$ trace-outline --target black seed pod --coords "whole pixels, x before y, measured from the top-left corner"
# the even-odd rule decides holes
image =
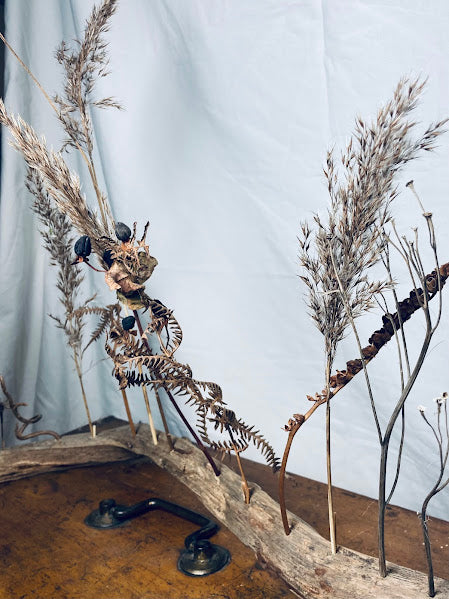
[[[118,239],[123,242],[128,242],[131,237],[131,231],[129,227],[125,224],[121,222],[117,222],[115,228],[115,232]]]
[[[75,244],[74,249],[76,255],[84,258],[90,255],[91,251],[91,241],[88,235],[84,235],[77,240]]]
[[[103,260],[108,267],[109,268],[111,267],[114,261],[111,250],[105,250],[103,254]]]
[[[135,324],[135,320],[134,316],[128,316],[122,319],[122,326],[125,331],[127,331],[133,328]]]

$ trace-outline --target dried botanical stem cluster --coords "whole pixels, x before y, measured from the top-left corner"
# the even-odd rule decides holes
[[[58,117],[67,135],[63,148],[71,147],[79,150],[86,162],[94,187],[100,211],[102,227],[111,234],[113,219],[109,204],[106,197],[101,191],[98,184],[93,158],[93,144],[92,125],[89,112],[89,107],[94,106],[98,108],[122,108],[117,102],[109,97],[94,101],[92,95],[95,83],[98,78],[106,76],[108,65],[107,44],[102,37],[109,30],[109,21],[116,10],[117,0],[106,0],[99,8],[94,7],[90,17],[87,22],[83,39],[77,46],[76,50],[70,49],[64,40],[56,51],[56,58],[65,70],[64,96],[55,95],[53,99],[58,108]]]
[[[66,320],[55,319],[68,336],[69,344],[81,360],[81,334],[84,317],[92,313],[101,319],[87,346],[107,331],[106,351],[114,363],[114,372],[120,384],[131,427],[134,428],[124,388],[134,385],[142,386],[149,417],[150,411],[146,386],[151,386],[155,391],[165,429],[169,432],[157,391],[164,389],[180,417],[200,444],[200,440],[175,402],[173,394],[185,396],[197,411],[200,436],[204,442],[223,452],[235,451],[241,467],[240,454],[251,442],[259,449],[273,468],[277,469],[278,461],[272,448],[259,432],[239,419],[223,402],[219,385],[195,380],[189,367],[176,361],[173,356],[182,339],[181,329],[171,312],[162,303],[147,297],[144,286],[158,262],[150,254],[145,239],[149,223],[145,225],[142,237],[137,239],[135,222],[132,233],[124,223],[114,223],[108,200],[99,188],[93,158],[94,148],[90,109],[95,108],[121,108],[112,98],[92,99],[92,93],[96,80],[107,74],[108,58],[103,34],[108,30],[109,20],[116,10],[116,0],[104,0],[99,8],[94,8],[87,22],[83,38],[73,51],[64,41],[56,52],[57,61],[64,67],[65,81],[63,93],[51,99],[23,62],[19,59],[49,101],[66,133],[63,150],[77,149],[86,163],[98,203],[99,216],[91,209],[82,193],[79,176],[70,170],[61,153],[49,150],[44,139],[39,137],[31,126],[20,117],[11,116],[0,99],[0,121],[12,134],[12,146],[22,154],[29,169],[28,186],[36,198],[34,208],[48,229],[44,233],[44,244],[60,267],[58,286],[66,312]],[[82,280],[77,270],[70,271],[67,247],[71,225],[82,235],[75,245],[78,261],[88,263],[91,250],[95,252],[104,270],[106,283],[127,311],[132,309],[141,336],[139,340],[128,315],[122,319],[120,304],[103,307],[89,306],[75,307],[74,294]],[[209,424],[229,436],[229,441],[213,441],[208,434]],[[149,310],[150,322],[143,332],[138,314],[139,309]],[[242,470],[245,497],[249,499],[248,487]],[[212,466],[219,473],[207,451],[202,447]],[[154,353],[149,342],[159,347]],[[55,233],[60,236],[59,243],[54,238]]]
[[[156,391],[161,389],[186,398],[186,404],[193,404],[198,416],[198,429],[203,442],[220,451],[227,452],[235,451],[239,453],[247,448],[249,443],[253,443],[261,452],[267,461],[275,470],[278,466],[278,461],[271,446],[259,432],[239,419],[233,411],[228,409],[222,398],[222,389],[215,383],[195,380],[190,367],[177,361],[173,355],[182,342],[182,331],[171,310],[167,309],[161,302],[145,296],[144,300],[148,310],[149,322],[141,338],[137,338],[134,330],[125,331],[119,318],[112,319],[107,336],[106,350],[114,363],[114,373],[122,388],[136,385],[153,387]],[[211,425],[221,433],[228,433],[230,440],[211,440],[207,429]]]
[[[418,514],[421,520],[422,529],[428,568],[428,593],[430,597],[434,597],[436,593],[435,586],[430,538],[428,528],[427,509],[432,498],[446,488],[449,484],[449,478],[443,479],[444,478],[449,456],[449,425],[447,401],[448,397],[448,393],[444,392],[434,400],[437,407],[436,423],[434,425],[426,415],[424,406],[419,406],[419,410],[423,419],[432,432],[434,438],[436,442],[438,452],[439,472],[436,480],[432,488],[424,499],[421,510]]]
[[[19,116],[17,118],[9,114],[2,100],[0,98],[0,123],[8,128],[12,136],[11,145],[21,153],[29,169],[38,173],[47,192],[52,198],[61,213],[67,216],[75,228],[81,233],[91,237],[94,251],[101,256],[102,248],[98,241],[102,236],[107,234],[107,229],[103,226],[89,207],[85,198],[81,192],[80,180],[77,174],[70,170],[60,152],[56,152],[48,149],[44,138],[39,138],[34,129]]]
[[[420,151],[432,149],[445,121],[432,125],[416,140],[410,136],[415,124],[406,119],[415,106],[425,83],[403,79],[398,85],[392,100],[379,111],[376,122],[368,124],[358,117],[354,133],[341,159],[344,171],[342,177],[338,170],[333,152],[328,153],[325,174],[327,179],[330,202],[326,223],[318,214],[314,217],[315,231],[306,223],[302,224],[299,238],[300,250],[300,263],[304,272],[301,278],[307,286],[309,312],[317,327],[323,335],[333,361],[336,347],[350,325],[350,318],[345,308],[345,300],[354,319],[375,306],[375,296],[392,286],[390,281],[370,281],[368,275],[369,269],[381,260],[384,243],[382,232],[385,225],[390,219],[390,206],[397,193],[394,177],[406,163],[417,157]]]
[[[376,123],[368,124],[358,117],[354,134],[341,158],[344,173],[343,178],[337,168],[333,152],[328,152],[325,172],[331,202],[325,222],[317,213],[314,217],[314,232],[307,223],[302,223],[299,239],[301,264],[304,273],[301,278],[308,288],[307,302],[310,315],[323,336],[326,361],[324,395],[327,399],[326,414],[326,428],[328,496],[332,552],[336,551],[335,527],[332,497],[330,446],[330,376],[338,344],[343,338],[348,327],[353,325],[354,320],[375,305],[376,298],[392,286],[392,280],[371,281],[368,276],[369,269],[380,261],[385,243],[382,233],[390,218],[389,207],[397,192],[393,177],[408,162],[417,156],[419,151],[431,149],[442,128],[443,122],[429,127],[421,137],[415,140],[409,135],[414,124],[405,119],[415,106],[424,84],[402,80],[397,87],[392,100],[378,112]],[[283,511],[284,525],[287,532],[286,517]]]
[[[300,238],[300,262],[304,272],[301,277],[308,289],[307,303],[311,316],[324,338],[326,360],[325,387],[322,392],[306,397],[314,403],[306,414],[295,414],[289,421],[285,428],[289,433],[281,467],[279,492],[282,516],[285,532],[289,533],[284,494],[285,471],[289,453],[295,434],[321,404],[327,403],[326,420],[329,514],[332,519],[330,463],[330,399],[353,378],[358,371],[364,370],[375,422],[384,457],[381,466],[381,481],[386,468],[386,458],[391,432],[421,365],[434,327],[430,326],[421,355],[412,373],[407,362],[409,376],[406,383],[401,366],[402,396],[383,435],[381,430],[369,381],[366,365],[378,352],[381,347],[401,330],[403,325],[417,309],[423,309],[429,325],[428,302],[435,294],[439,294],[449,272],[446,265],[440,268],[438,264],[431,215],[425,214],[436,265],[432,274],[425,276],[417,245],[400,239],[395,244],[386,233],[386,226],[391,222],[390,209],[391,203],[398,193],[394,178],[400,169],[422,151],[431,150],[446,121],[437,122],[416,138],[412,134],[415,123],[408,121],[408,116],[415,106],[425,83],[405,80],[400,81],[391,101],[379,111],[375,122],[368,124],[358,117],[354,133],[342,157],[343,176],[338,170],[333,152],[328,153],[325,174],[327,179],[330,202],[326,221],[316,214],[314,231],[307,223],[302,223]],[[355,324],[356,318],[377,305],[383,305],[385,293],[391,288],[396,299],[389,262],[389,245],[397,246],[412,276],[413,289],[408,298],[396,304],[396,312],[384,309],[383,326],[372,334],[368,346],[362,348]],[[331,368],[337,347],[349,326],[353,329],[361,358],[347,362],[346,369],[331,376]],[[369,268],[380,262],[387,267],[385,280],[370,281]],[[403,439],[402,438],[395,482],[387,501],[383,496],[383,506],[390,499],[398,478]]]

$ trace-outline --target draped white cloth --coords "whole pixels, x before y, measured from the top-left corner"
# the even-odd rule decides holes
[[[147,285],[147,292],[172,308],[185,333],[177,359],[190,365],[196,378],[221,384],[226,402],[240,417],[260,429],[281,455],[287,438],[281,427],[293,413],[304,412],[310,405],[305,396],[324,388],[323,341],[307,314],[297,260],[299,222],[327,209],[328,196],[322,170],[328,147],[343,148],[353,128],[355,116],[374,117],[378,107],[388,100],[401,76],[430,77],[415,117],[423,126],[449,115],[449,4],[444,0],[345,1],[213,0],[122,0],[108,32],[111,75],[100,81],[95,96],[115,96],[127,110],[94,112],[97,169],[117,220],[142,225],[150,219],[149,247],[160,263]],[[36,427],[66,431],[86,423],[79,387],[68,347],[48,314],[62,314],[55,285],[56,271],[42,246],[37,219],[30,209],[31,199],[25,188],[23,159],[7,146],[8,133],[4,130],[0,215],[0,369],[14,398],[29,405],[22,413],[44,415]],[[406,438],[400,480],[392,502],[416,511],[438,475],[438,457],[434,437],[416,408],[426,404],[429,419],[435,419],[434,397],[448,389],[448,313],[444,296],[442,323],[406,407]],[[6,37],[50,94],[61,89],[62,72],[52,53],[61,40],[79,37],[93,4],[91,0],[6,0]],[[359,375],[335,399],[332,410],[333,484],[374,498],[377,492],[380,451],[363,376]],[[419,207],[403,183],[413,178],[426,209],[433,211],[442,263],[448,261],[449,136],[442,136],[438,149],[409,165],[397,178],[401,193],[392,208],[401,234],[419,224],[425,264],[429,272],[434,268]],[[5,101],[9,110],[22,116],[57,149],[63,137],[49,104],[11,55],[7,52]],[[84,359],[85,383],[93,418],[126,415],[100,341]],[[318,480],[325,480],[324,409],[319,409],[297,435],[287,469]],[[392,341],[369,366],[381,423],[384,429],[400,391],[396,349]],[[114,295],[105,287],[102,275],[88,271],[82,298],[98,293],[98,302],[113,303]],[[406,324],[412,361],[416,359],[425,327],[419,315]],[[359,353],[350,334],[340,346],[335,365],[341,368]],[[430,513],[449,519],[448,490],[431,502]],[[378,312],[359,321],[363,345],[381,320]],[[146,420],[146,412],[140,390],[130,392],[134,420]],[[73,155],[71,165],[82,177],[84,191],[94,207],[94,194],[81,161]],[[408,294],[410,286],[404,266],[398,261],[399,298]],[[393,436],[390,457],[391,480],[400,433],[399,425]],[[186,434],[168,405],[170,426],[175,434]],[[7,443],[14,443],[14,420],[6,413]],[[252,446],[246,456],[263,460]],[[195,422],[191,407],[184,411]]]

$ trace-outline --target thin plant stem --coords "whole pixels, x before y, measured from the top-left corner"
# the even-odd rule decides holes
[[[146,407],[149,423],[151,433],[154,446],[158,444],[157,436],[152,415],[148,396],[146,386],[142,384],[142,391]],[[139,372],[142,376],[142,368],[139,362],[138,367]]]
[[[158,444],[157,436],[152,415],[148,396],[146,386],[142,384],[142,391],[145,403],[149,424],[153,442],[154,446]],[[142,368],[139,362],[138,369],[141,376],[142,374]],[[128,310],[126,304],[124,307],[126,316],[128,316]]]
[[[78,352],[73,348],[73,357],[77,374],[79,381],[82,396],[91,435],[94,436],[94,431],[87,399],[84,387],[83,378],[79,359]]]
[[[405,437],[405,406],[402,407],[401,414],[401,435],[399,447],[398,452],[398,456],[397,460],[395,477],[389,494],[386,500],[386,504],[389,504],[396,489],[397,484],[399,479],[400,471],[402,460],[402,455]]]
[[[401,412],[401,435],[396,466],[396,471],[394,480],[389,494],[386,503],[389,504],[396,488],[399,479],[405,435],[405,405]],[[399,363],[400,375],[401,393],[404,388],[404,378],[402,354],[398,333],[394,320],[389,313],[385,299],[383,297],[385,304],[384,308],[379,301],[378,304],[384,311],[385,315],[388,315],[393,329],[397,347]],[[396,293],[394,293],[396,309],[396,311],[399,317],[399,325],[402,331],[408,376],[410,377],[408,356],[406,352],[406,341],[402,325],[403,325],[400,315],[399,304]],[[389,264],[389,260],[383,261],[391,280],[391,273]]]
[[[386,476],[389,444],[392,432],[397,419],[412,388],[423,364],[428,350],[433,333],[430,324],[430,317],[426,311],[427,329],[425,338],[422,345],[421,351],[411,375],[404,388],[387,425],[384,436],[381,442],[381,454],[379,480],[378,517],[378,541],[379,563],[379,572],[381,577],[385,577],[387,573],[386,565],[385,546],[385,522],[386,500]]]
[[[395,287],[393,285],[392,289],[392,293],[398,318],[399,328],[401,332],[402,347],[404,355],[405,362],[408,378],[410,375],[410,364],[408,352],[408,348],[399,307],[399,301]],[[389,243],[389,238],[383,233],[384,239],[384,245],[383,243],[384,250],[381,255],[381,259],[388,274],[390,282],[393,283],[393,277],[391,269]],[[403,387],[403,373],[402,360],[399,341],[397,340],[401,372],[401,390]],[[390,320],[396,335],[397,335],[397,331],[394,320]],[[387,310],[385,314],[388,314]]]
[[[168,444],[169,444],[170,450],[174,450],[174,445],[169,429],[162,403],[157,389],[154,385],[154,390],[160,414]],[[133,314],[135,318],[141,338],[145,344],[148,350],[150,348],[148,342],[144,334],[143,328],[137,311],[133,309]],[[153,381],[154,379],[153,372],[150,372],[150,376]]]
[[[326,363],[326,461],[327,483],[327,491],[328,513],[331,549],[332,554],[335,555],[337,551],[335,514],[333,504],[332,481],[331,448],[331,414],[329,381],[331,369],[331,358],[329,354]]]
[[[241,484],[244,497],[245,504],[249,504],[251,495],[250,490],[246,476],[244,472],[242,463],[240,457],[240,450],[237,448],[234,437],[231,430],[229,426],[226,426],[226,429],[229,435],[233,449],[235,454],[241,477]]]
[[[340,295],[349,321],[353,330],[359,351],[360,357],[361,360],[370,401],[373,415],[379,440],[382,438],[382,434],[375,405],[374,398],[364,356],[363,357],[362,347],[351,309],[348,302],[336,264],[332,250],[329,246],[329,252],[335,276],[340,291]]]
[[[125,409],[130,427],[133,437],[137,436],[136,435],[136,431],[132,417],[127,396],[125,389],[121,389],[122,396],[124,404]]]
[[[288,520],[285,498],[285,478],[288,459],[293,440],[300,428],[312,415],[316,411],[318,407],[326,403],[326,398],[315,402],[307,412],[303,415],[298,415],[296,423],[289,432],[283,455],[281,466],[279,473],[279,501],[281,514],[284,530],[286,535],[290,535],[291,529]],[[342,386],[330,393],[333,398]]]
[[[443,457],[443,439],[441,429],[441,403],[438,403],[438,410],[437,423],[438,433],[426,417],[424,413],[424,409],[420,407],[421,415],[426,423],[431,429],[436,440],[438,448],[440,467],[439,475],[436,482],[431,490],[426,497],[422,505],[420,516],[426,555],[428,582],[428,593],[430,597],[434,597],[436,593],[435,588],[433,564],[432,557],[431,544],[428,526],[427,511],[428,505],[431,499],[449,483],[449,478],[441,485],[446,466],[449,453],[449,433],[447,415],[447,399],[444,400],[445,423],[445,430],[447,439],[446,444],[446,450]]]
[[[210,454],[182,412],[169,389],[162,383],[162,385],[173,406],[183,422],[186,426],[194,438],[198,446],[203,452],[210,464],[216,476],[220,476],[220,472]],[[147,340],[144,334],[137,310],[132,310],[135,317],[142,340],[149,350],[151,351]],[[156,377],[161,378],[157,370],[155,369]]]

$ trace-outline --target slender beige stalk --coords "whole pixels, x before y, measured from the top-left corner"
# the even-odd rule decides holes
[[[331,552],[335,555],[337,551],[336,536],[336,525],[334,508],[333,504],[332,481],[331,450],[331,428],[330,424],[331,420],[330,389],[329,382],[331,370],[331,360],[328,355],[326,366],[326,461],[327,483],[327,491],[328,511],[329,527],[331,547]]]
[[[166,438],[171,450],[174,450],[174,445],[168,425],[160,396],[158,391],[155,387],[154,390],[159,411],[162,421]]]
[[[148,396],[146,386],[142,384],[142,390],[145,402],[149,423],[152,438],[154,445],[158,445],[157,435],[152,415]],[[142,368],[139,362],[138,367],[139,372],[142,376]]]
[[[90,432],[92,437],[94,437],[94,430],[89,408],[85,391],[83,382],[83,378],[79,360],[76,349],[73,349],[73,356],[81,390],[83,400],[88,421]]]
[[[242,489],[245,503],[248,504],[250,503],[250,498],[251,494],[250,490],[245,473],[244,472],[240,457],[240,452],[237,448],[234,443],[231,443],[236,456],[236,458],[240,473],[242,481],[241,486],[242,484]]]
[[[152,415],[148,396],[146,386],[142,384],[142,391],[144,398],[148,419],[151,432],[152,438],[154,445],[158,444],[156,429],[155,430],[154,421]],[[126,304],[123,304],[124,310],[126,315],[128,316],[129,312]],[[139,374],[142,375],[142,368],[140,362],[138,365]]]
[[[340,277],[331,247],[329,253],[336,281],[337,281],[339,291],[341,299],[343,305],[349,322],[353,330],[354,334],[361,358],[366,383],[371,405],[372,411],[374,418],[379,441],[381,440],[382,435],[374,400],[374,398],[368,373],[366,366],[366,361],[363,356],[362,347],[360,339],[351,308]]]
[[[136,436],[136,431],[132,417],[126,392],[124,389],[121,389],[122,396],[127,416],[131,431],[134,437]]]

